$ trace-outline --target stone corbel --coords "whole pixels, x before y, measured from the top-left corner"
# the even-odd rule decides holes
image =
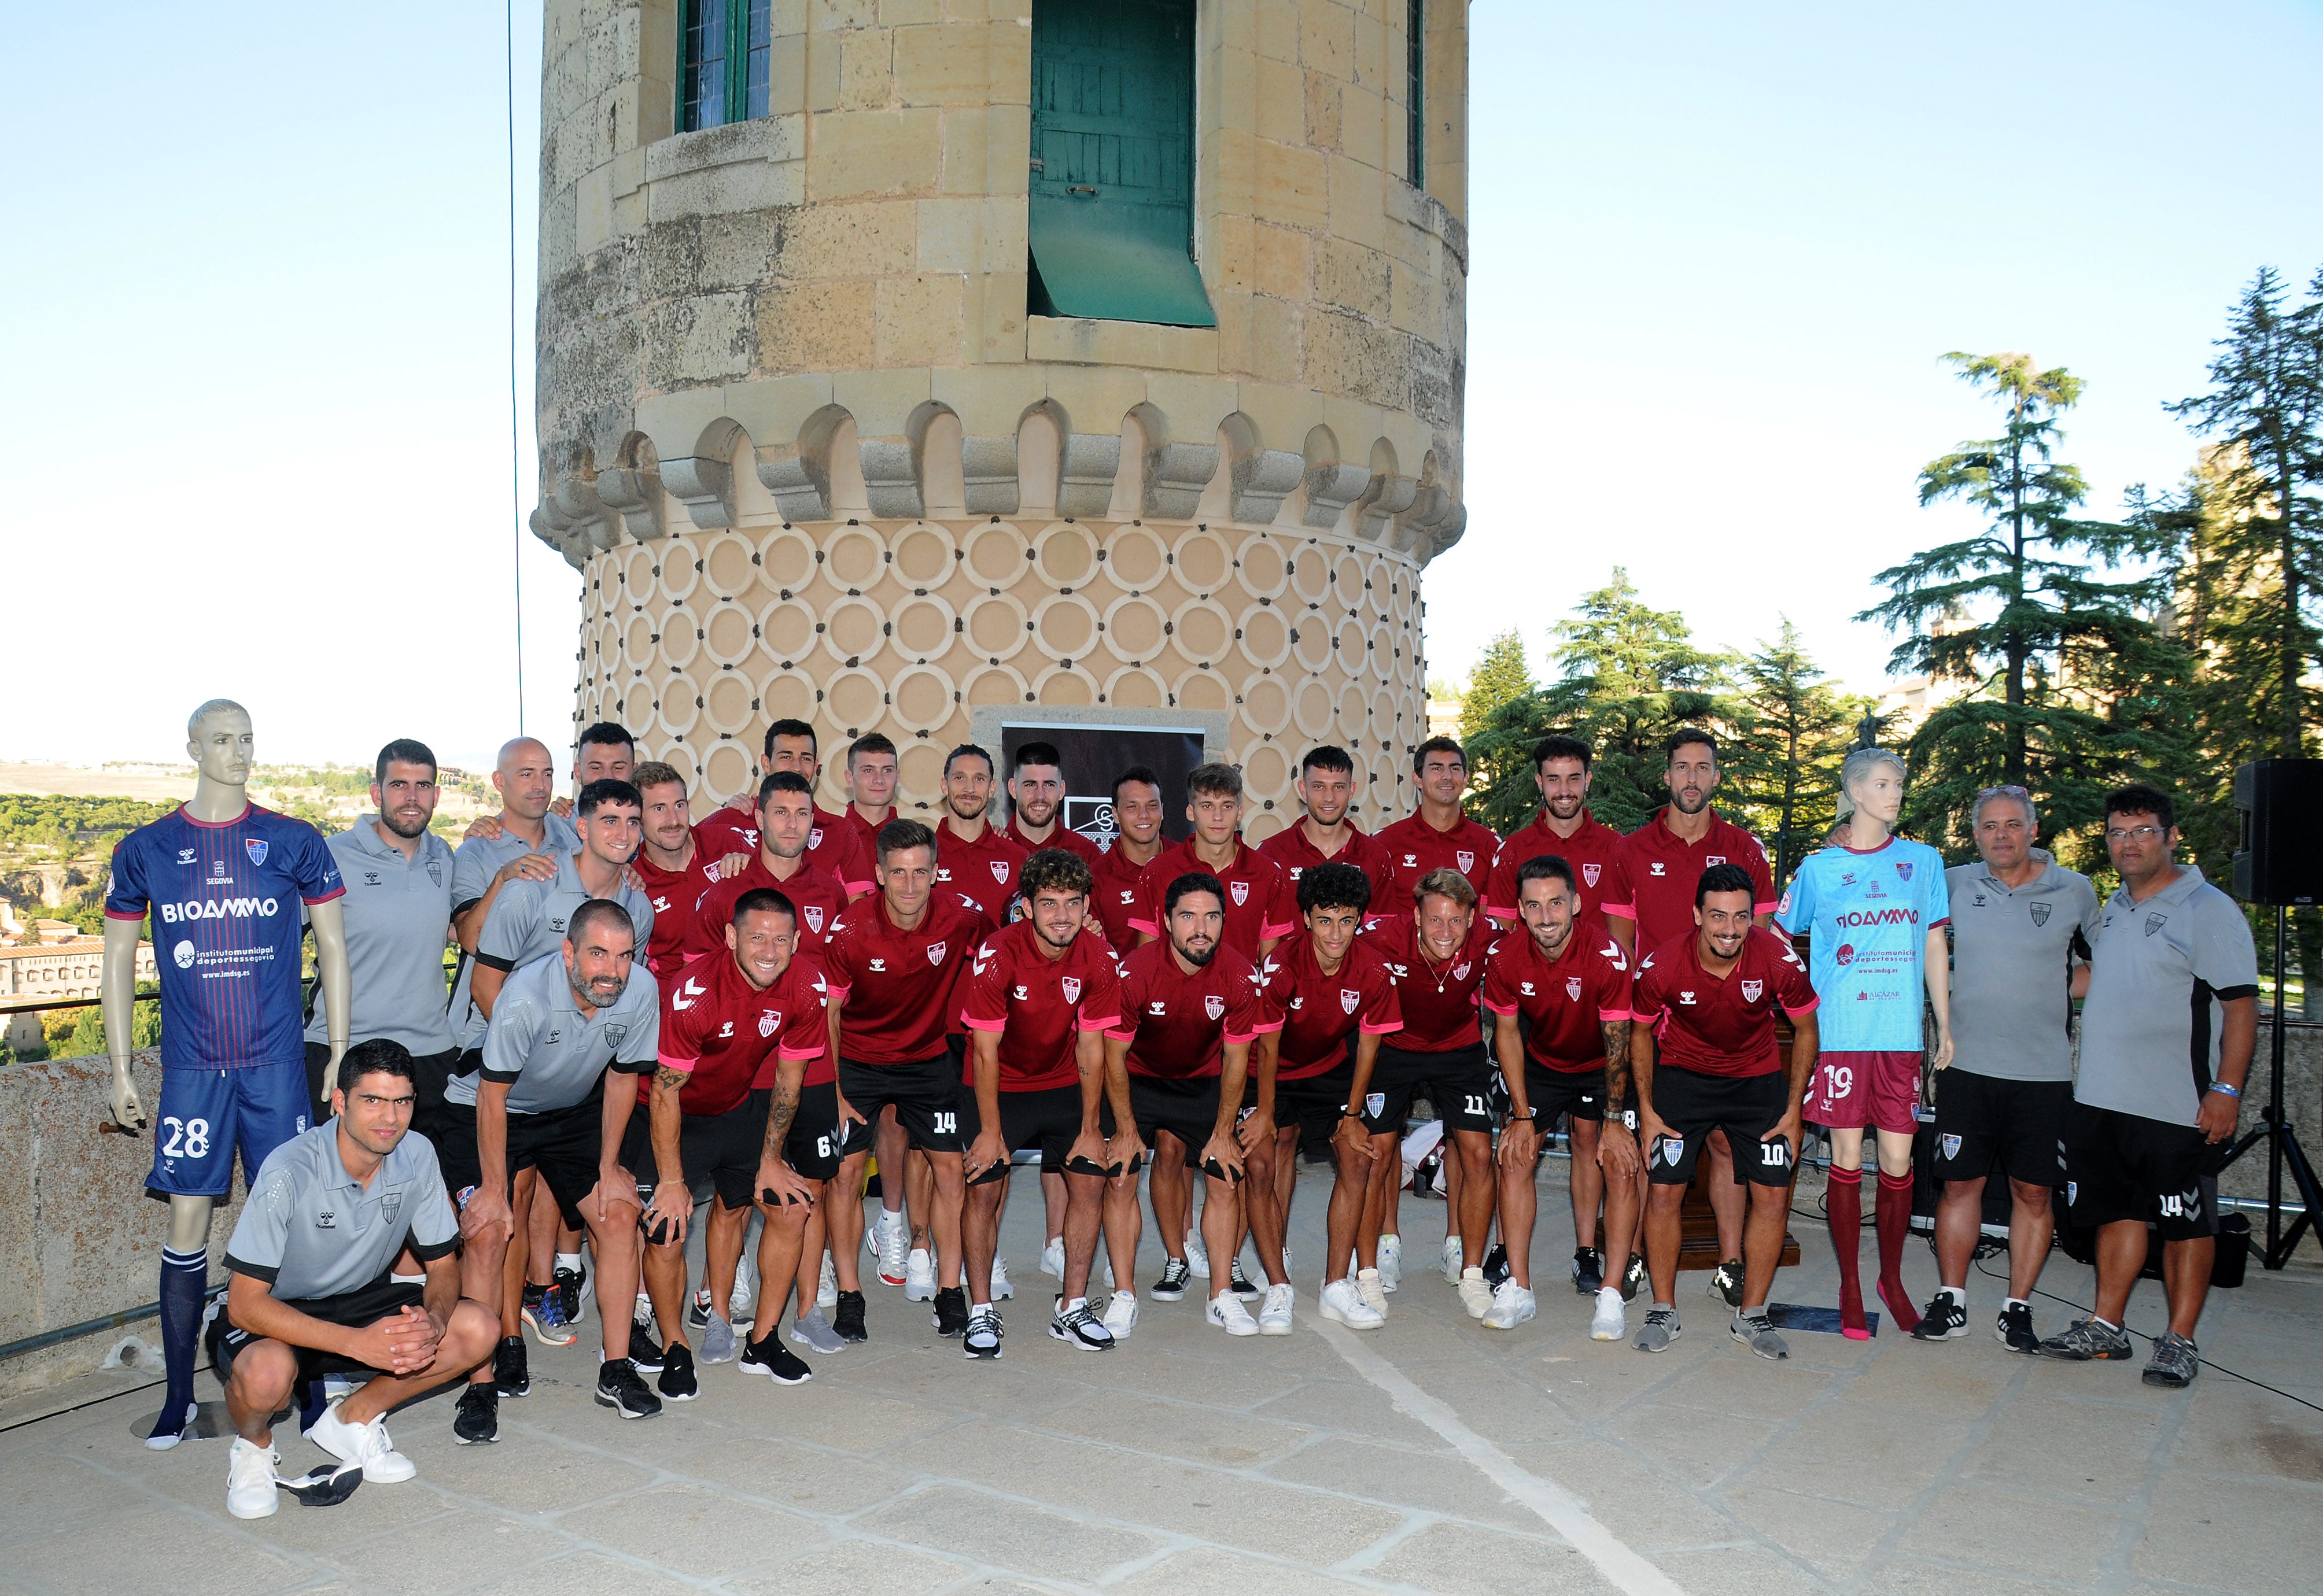
[[[1378,542],[1387,531],[1390,522],[1410,507],[1419,488],[1416,480],[1399,473],[1375,472],[1362,494],[1354,501],[1357,536],[1367,541]]]
[[[1193,515],[1203,491],[1216,474],[1219,452],[1216,445],[1172,442],[1151,450],[1146,454],[1142,514],[1149,518],[1188,518]]]
[[[1362,494],[1373,474],[1363,466],[1335,463],[1309,467],[1304,476],[1306,497],[1302,523],[1309,528],[1328,530],[1336,525],[1342,512]]]
[[[583,568],[592,551],[585,540],[576,539],[570,529],[557,525],[559,519],[549,504],[544,501],[534,509],[528,518],[528,524],[534,536],[555,549],[576,570]]]
[[[923,500],[920,486],[918,451],[907,437],[870,437],[858,439],[858,457],[866,488],[868,507],[872,516],[884,518],[914,519],[923,514]]]
[[[704,530],[732,527],[735,518],[730,467],[726,461],[700,456],[688,456],[664,460],[659,475],[669,492],[685,505],[690,520],[697,527]]]
[[[1464,504],[1455,503],[1446,518],[1429,531],[1430,546],[1424,558],[1430,559],[1446,551],[1459,541],[1464,534],[1467,518]]]
[[[1236,456],[1231,465],[1231,516],[1235,522],[1267,526],[1273,521],[1285,497],[1300,483],[1306,467],[1303,454],[1281,450],[1257,449]]]
[[[1016,436],[1012,435],[1004,436],[965,436],[962,441],[962,463],[965,507],[970,514],[1015,516],[1021,508]]]
[[[1110,508],[1120,457],[1120,436],[1076,434],[1067,436],[1061,454],[1056,509],[1060,516],[1078,518],[1103,518]]]
[[[1441,486],[1430,482],[1419,488],[1408,510],[1397,519],[1390,545],[1398,552],[1414,554],[1424,560],[1432,551],[1432,534],[1450,518],[1457,504]]]
[[[756,470],[761,482],[774,497],[785,521],[795,523],[831,519],[829,475],[820,457],[795,446],[758,451]]]
[[[640,543],[660,539],[667,535],[663,484],[659,472],[641,467],[615,467],[599,472],[596,484],[597,496],[609,508],[619,514],[629,535]]]

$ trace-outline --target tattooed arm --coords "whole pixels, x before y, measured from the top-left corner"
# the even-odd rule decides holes
[[[779,1061],[776,1080],[773,1087],[758,1183],[763,1203],[813,1203],[816,1197],[817,1185],[796,1173],[785,1160],[785,1148],[799,1108],[807,1060],[785,1059]],[[840,1128],[834,1124],[825,1135],[836,1139]]]
[[[1623,1112],[1632,1106],[1632,1079],[1630,1065],[1631,1022],[1626,1018],[1601,1023],[1606,1058],[1605,1118],[1599,1138],[1599,1165],[1610,1178],[1634,1179],[1640,1166],[1636,1137]]]
[[[656,1178],[653,1197],[642,1220],[647,1234],[663,1243],[682,1243],[694,1206],[683,1166],[680,1135],[683,1114],[681,1093],[690,1076],[662,1061],[656,1065],[649,1090],[648,1105],[650,1140]],[[618,1079],[608,1083],[608,1090],[622,1090],[627,1082]]]

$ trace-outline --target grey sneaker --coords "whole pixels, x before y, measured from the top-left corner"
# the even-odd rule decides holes
[[[1756,1313],[1736,1312],[1731,1323],[1731,1333],[1735,1340],[1747,1345],[1758,1356],[1770,1360],[1787,1359],[1787,1345],[1762,1309]]]
[[[2039,1351],[2043,1355],[2067,1361],[2123,1361],[2133,1356],[2133,1346],[2126,1334],[2119,1328],[2102,1325],[2090,1317],[2073,1321],[2066,1330],[2040,1343]]]
[[[702,1331],[698,1362],[704,1366],[734,1361],[738,1353],[737,1337],[730,1321],[723,1314],[712,1314],[707,1317]]]
[[[848,1344],[837,1333],[819,1307],[797,1316],[788,1334],[790,1340],[817,1353],[828,1355],[841,1353]]]
[[[1645,1322],[1632,1340],[1638,1350],[1648,1353],[1664,1353],[1683,1334],[1675,1307],[1657,1306],[1648,1311]]]
[[[2199,1373],[2199,1362],[2198,1347],[2194,1342],[2174,1332],[2165,1332],[2153,1344],[2153,1355],[2143,1373],[2144,1383],[2153,1386],[2178,1389],[2190,1385]]]

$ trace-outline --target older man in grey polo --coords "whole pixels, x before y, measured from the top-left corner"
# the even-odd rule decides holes
[[[306,1434],[326,1451],[376,1482],[409,1480],[417,1468],[393,1447],[382,1422],[388,1410],[464,1373],[491,1350],[495,1326],[486,1308],[460,1299],[456,1224],[435,1151],[425,1136],[409,1131],[414,1098],[410,1056],[399,1043],[374,1037],[345,1051],[330,1101],[333,1117],[275,1149],[259,1169],[226,1252],[228,1325],[217,1346],[237,1437],[230,1455],[228,1509],[241,1518],[270,1516],[277,1508],[272,1418],[303,1383],[326,1372],[364,1372],[370,1380],[326,1409]],[[391,1271],[407,1248],[426,1268],[425,1285],[396,1280]]]
[[[638,1193],[617,1162],[620,1124],[607,1125],[607,1070],[636,1076],[654,1068],[659,1035],[658,992],[641,956],[643,942],[620,903],[595,898],[574,910],[558,951],[519,968],[497,994],[477,1069],[452,1079],[444,1111],[445,1174],[463,1206],[464,1293],[491,1307],[500,1318],[501,1338],[491,1366],[480,1369],[462,1399],[454,1435],[464,1443],[497,1439],[497,1393],[523,1397],[529,1390],[516,1302],[503,1288],[502,1270],[515,1215],[522,1211],[522,1194],[544,1187],[557,1206],[583,1221],[595,1255],[601,1301],[633,1302],[638,1285]],[[603,1352],[596,1399],[627,1417],[647,1417],[660,1407],[632,1365],[630,1317],[618,1311],[600,1314]],[[635,1085],[623,1081],[611,1088],[633,1105]]]
[[[380,750],[371,793],[376,810],[328,840],[347,889],[344,901],[345,931],[352,977],[350,1043],[382,1037],[402,1045],[412,1056],[417,1096],[412,1127],[427,1134],[458,1055],[457,1040],[447,1014],[444,959],[452,916],[454,851],[428,830],[437,801],[436,760],[424,743],[399,738]],[[317,1123],[328,1116],[327,1099],[334,1084],[322,1079],[328,1062],[327,998],[320,992],[305,1035],[310,1087],[318,1104]]]
[[[2099,906],[2090,882],[2034,846],[2038,815],[2025,790],[2009,785],[1979,793],[1971,812],[1971,830],[1980,858],[1947,870],[1952,913],[1954,1058],[1936,1080],[1936,1176],[1945,1183],[1934,1225],[1942,1286],[1913,1335],[1934,1342],[1967,1334],[1967,1279],[1980,1226],[1986,1179],[1997,1165],[2006,1173],[2012,1195],[2009,1292],[1996,1323],[1996,1336],[2014,1352],[2037,1353],[2029,1299],[2053,1237],[2052,1191],[2063,1185],[2062,1139],[2073,1075],[2071,987],[2097,931]]]
[[[519,737],[502,745],[491,780],[503,801],[501,813],[475,821],[454,853],[452,901],[454,932],[462,949],[461,965],[449,1009],[454,1032],[465,1041],[473,955],[490,909],[502,886],[520,876],[542,881],[553,876],[556,855],[579,848],[579,838],[569,819],[551,809],[556,775],[550,750],[537,739]]]
[[[2254,940],[2240,908],[2192,867],[2174,861],[2179,835],[2169,794],[2136,784],[2107,795],[2106,842],[2123,885],[2105,904],[2093,943],[2092,973],[2083,1014],[2080,1069],[2066,1132],[2069,1205],[2074,1223],[2098,1230],[2095,1312],[2041,1344],[2043,1353],[2073,1361],[2128,1358],[2133,1350],[2121,1326],[2130,1294],[2146,1258],[2148,1224],[2160,1233],[2170,1320],[2144,1373],[2146,1383],[2182,1388],[2199,1370],[2193,1333],[2207,1295],[2216,1243],[2205,1182],[2235,1128],[2255,1035],[2257,974]]]

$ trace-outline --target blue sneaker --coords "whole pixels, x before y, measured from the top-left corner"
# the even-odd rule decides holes
[[[527,1284],[524,1289],[521,1317],[545,1346],[565,1346],[572,1344],[578,1336],[565,1313],[563,1295],[555,1286],[546,1288]]]

